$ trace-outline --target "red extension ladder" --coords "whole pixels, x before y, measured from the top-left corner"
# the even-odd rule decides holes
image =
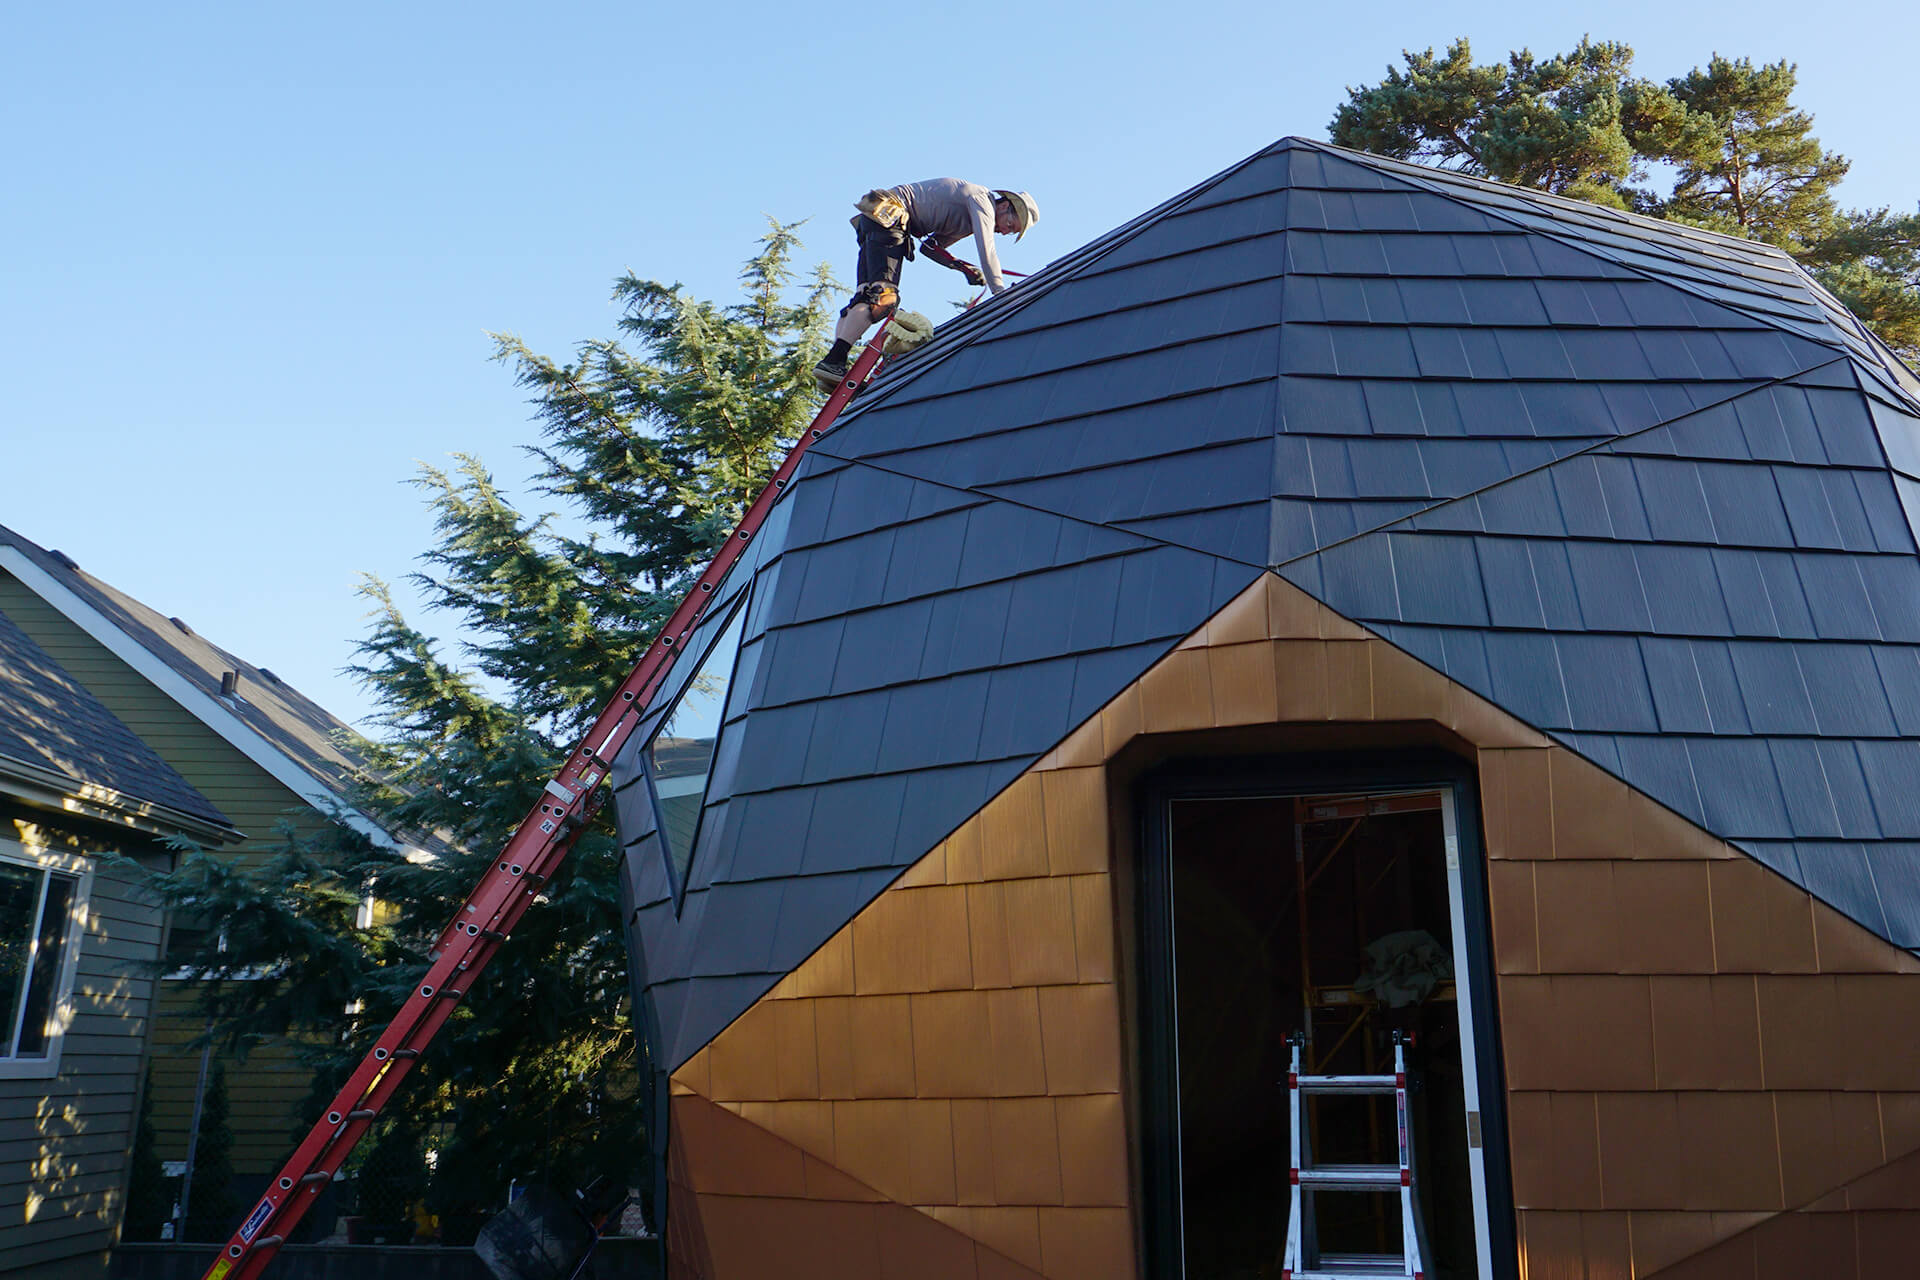
[[[434,946],[428,972],[253,1209],[248,1214],[202,1280],[255,1280],[369,1127],[559,864],[604,798],[598,786],[645,711],[722,580],[739,559],[791,479],[810,444],[821,437],[852,398],[870,382],[882,360],[888,324],[883,322],[731,535],[631,673],[623,681]]]

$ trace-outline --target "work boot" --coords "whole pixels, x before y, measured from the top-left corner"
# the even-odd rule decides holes
[[[849,372],[849,366],[845,357],[836,358],[831,353],[821,359],[812,369],[817,385],[823,394],[832,394],[846,378]]]

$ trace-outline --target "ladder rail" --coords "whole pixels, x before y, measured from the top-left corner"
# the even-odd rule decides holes
[[[802,457],[878,370],[888,326],[882,322],[861,353],[638,662],[595,715],[584,734],[430,949],[428,969],[328,1107],[233,1234],[202,1280],[255,1280],[371,1125],[599,810],[605,793],[599,789],[614,760],[636,728],[725,577],[743,555],[797,471]]]
[[[1290,1135],[1289,1218],[1281,1270],[1282,1280],[1317,1280],[1339,1276],[1400,1276],[1420,1280],[1426,1272],[1428,1249],[1417,1199],[1414,1137],[1409,1106],[1405,1045],[1398,1030],[1394,1034],[1394,1070],[1392,1075],[1337,1076],[1304,1074],[1301,1069],[1305,1034],[1291,1034],[1289,1075]],[[1394,1100],[1396,1124],[1396,1162],[1392,1164],[1316,1164],[1309,1134],[1306,1098],[1331,1094],[1390,1095]],[[1320,1191],[1398,1195],[1402,1229],[1401,1252],[1390,1255],[1324,1254],[1320,1252],[1313,1196]]]

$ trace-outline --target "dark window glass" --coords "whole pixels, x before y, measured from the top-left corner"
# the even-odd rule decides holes
[[[31,958],[42,871],[0,860],[0,1056],[9,1056]]]
[[[56,980],[63,958],[70,921],[74,878],[49,873],[39,927],[39,935],[27,988],[16,1057],[45,1057],[53,1010],[52,1006]]]
[[[68,936],[76,879],[71,876],[0,862],[0,1011],[4,1011],[5,1056],[20,1058],[45,1057],[51,1028],[55,990]]]
[[[690,866],[716,746],[720,733],[747,610],[738,607],[678,702],[669,713],[647,749],[647,763],[658,804],[660,835],[677,886],[684,886]]]

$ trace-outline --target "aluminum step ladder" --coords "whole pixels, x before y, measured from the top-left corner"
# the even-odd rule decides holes
[[[1417,1197],[1412,1129],[1409,1116],[1405,1050],[1412,1038],[1393,1032],[1394,1070],[1392,1075],[1303,1075],[1301,1058],[1305,1037],[1297,1032],[1290,1036],[1291,1057],[1288,1081],[1291,1116],[1290,1210],[1282,1273],[1283,1280],[1340,1280],[1352,1277],[1409,1277],[1424,1280],[1428,1249]],[[1393,1095],[1396,1109],[1398,1165],[1319,1164],[1313,1158],[1305,1102],[1312,1095]],[[1402,1252],[1394,1254],[1320,1253],[1315,1215],[1315,1194],[1330,1191],[1398,1195],[1400,1203]]]

